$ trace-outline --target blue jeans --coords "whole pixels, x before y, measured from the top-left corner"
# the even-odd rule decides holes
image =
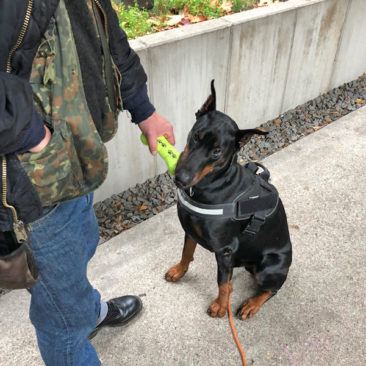
[[[38,283],[31,289],[30,319],[36,330],[38,344],[43,360],[47,366],[90,366],[101,365],[95,350],[88,340],[88,336],[96,325],[100,309],[100,293],[92,287],[87,278],[87,264],[94,254],[99,240],[98,226],[92,205],[93,194],[81,198],[61,203],[55,206],[45,208],[44,216],[30,225],[30,239],[36,262],[40,272]]]

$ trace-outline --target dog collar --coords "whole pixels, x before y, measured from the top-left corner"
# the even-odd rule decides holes
[[[269,172],[263,165],[256,163],[249,163],[244,167],[251,171],[255,176],[254,184],[238,195],[231,203],[217,204],[211,205],[198,202],[193,199],[182,189],[177,188],[178,205],[193,215],[204,217],[219,218],[230,218],[236,220],[243,220],[248,219],[254,215],[258,217],[262,217],[263,221],[276,209],[279,198],[278,192],[274,186],[268,183],[269,176]],[[256,174],[259,166],[264,170],[261,174]]]

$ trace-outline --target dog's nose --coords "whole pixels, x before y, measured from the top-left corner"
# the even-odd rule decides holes
[[[177,186],[182,188],[188,186],[191,181],[191,176],[188,172],[184,170],[180,170],[179,172],[176,172],[175,178],[175,182],[177,185]]]

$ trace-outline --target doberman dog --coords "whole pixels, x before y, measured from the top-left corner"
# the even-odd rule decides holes
[[[292,252],[287,220],[284,208],[276,190],[268,181],[269,175],[267,170],[260,174],[256,174],[257,165],[250,163],[244,166],[237,163],[237,153],[240,147],[247,143],[253,134],[263,135],[267,133],[259,129],[241,130],[229,116],[216,110],[216,96],[213,80],[211,86],[211,94],[196,115],[197,119],[188,137],[187,144],[179,159],[176,169],[175,181],[178,188],[178,216],[185,233],[185,241],[181,261],[167,271],[165,277],[167,281],[177,282],[187,271],[195,250],[197,243],[215,253],[218,269],[217,278],[219,291],[218,296],[208,308],[208,314],[212,317],[223,317],[226,313],[230,294],[232,290],[232,275],[234,267],[244,266],[256,279],[258,287],[257,295],[244,302],[238,310],[237,315],[241,319],[251,318],[259,311],[260,307],[280,289],[286,279],[292,259]]]

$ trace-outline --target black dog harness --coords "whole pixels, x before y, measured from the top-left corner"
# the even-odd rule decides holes
[[[275,187],[268,182],[270,175],[269,171],[262,164],[251,162],[245,165],[244,168],[249,170],[254,176],[254,182],[245,191],[241,193],[230,203],[219,204],[215,205],[203,204],[195,201],[182,190],[180,189],[177,190],[179,207],[196,216],[218,218],[230,218],[234,220],[244,220],[251,219],[244,232],[254,235],[258,233],[266,218],[270,216],[277,207],[279,199],[279,194]],[[263,170],[260,174],[256,174],[260,166]]]

